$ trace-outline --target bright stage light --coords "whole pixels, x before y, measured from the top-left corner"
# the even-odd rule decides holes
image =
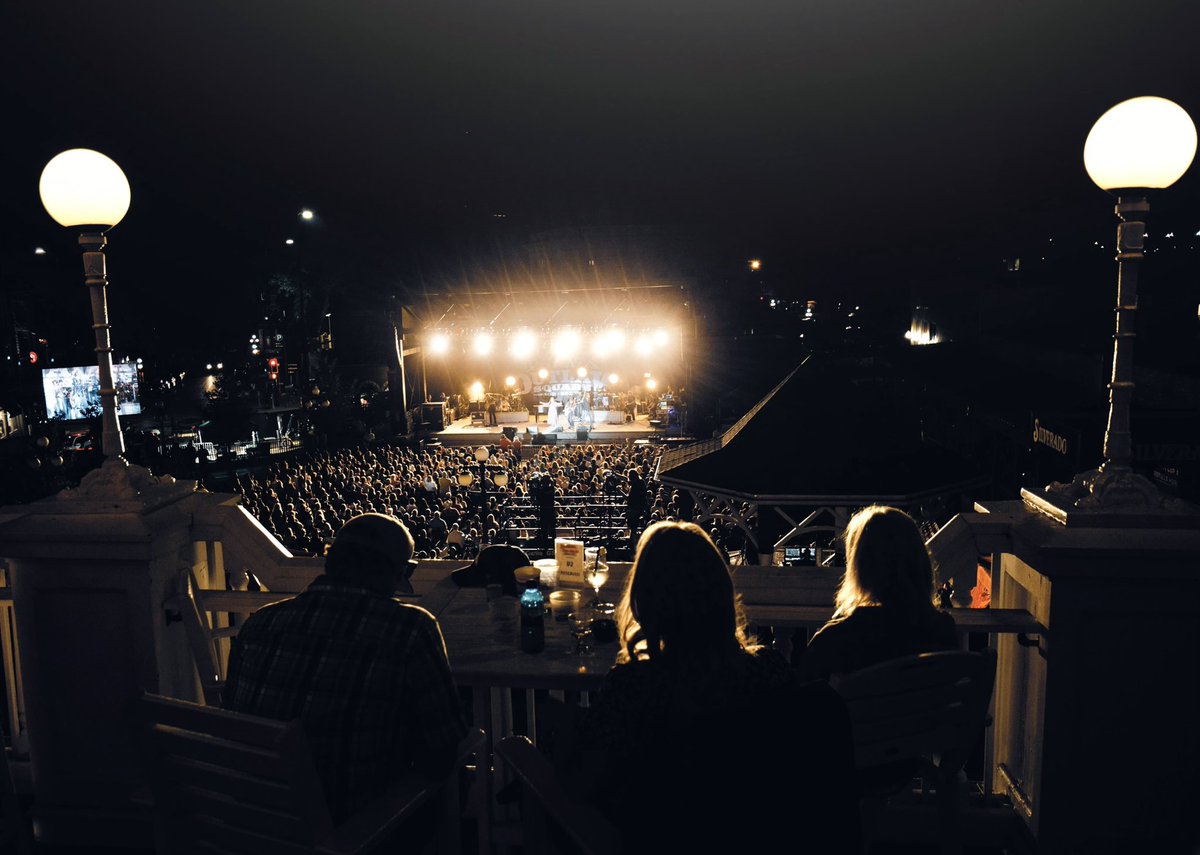
[[[609,384],[614,386],[619,383],[619,375],[613,373],[608,376],[608,380]]]
[[[480,356],[487,356],[492,352],[493,346],[493,340],[491,335],[487,333],[478,333],[475,338],[473,345],[475,353]]]
[[[636,353],[641,356],[648,356],[653,350],[653,344],[650,338],[645,335],[641,335],[636,341],[634,347]]]
[[[555,337],[552,346],[553,355],[559,360],[567,360],[578,352],[580,345],[580,337],[577,331],[569,329],[564,329]]]
[[[536,340],[532,333],[525,331],[521,331],[517,333],[512,342],[510,350],[512,356],[518,359],[526,359],[532,356],[536,348]]]
[[[477,401],[482,399],[484,395],[484,388],[481,381],[476,381],[469,388],[471,399]]]
[[[538,378],[543,381],[547,379],[549,375],[548,369],[544,368],[540,368],[537,373]]]
[[[661,347],[665,346],[668,341],[668,334],[665,330],[659,329],[654,332],[653,340],[655,345]]]
[[[587,377],[588,372],[586,367],[580,366],[577,370],[577,376],[579,379],[583,379]]]
[[[596,336],[592,344],[592,350],[595,355],[602,358],[619,352],[624,346],[625,340],[624,333],[616,328],[603,331]]]
[[[450,344],[449,337],[442,333],[435,333],[430,337],[429,344],[429,348],[432,353],[436,355],[443,355],[448,352]]]
[[[510,375],[505,378],[505,383],[506,387],[513,388],[516,384],[516,377]]]
[[[646,380],[645,385],[646,389],[650,391],[654,391],[657,387],[657,382],[654,378],[650,378]]]

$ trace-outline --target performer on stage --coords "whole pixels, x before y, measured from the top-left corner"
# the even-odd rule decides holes
[[[546,403],[547,408],[547,415],[548,431],[558,431],[559,406],[559,402],[552,396]]]

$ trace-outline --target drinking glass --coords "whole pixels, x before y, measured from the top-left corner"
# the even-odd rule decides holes
[[[576,653],[583,655],[589,654],[592,650],[592,638],[593,616],[591,610],[579,609],[570,614],[571,629],[576,645]]]
[[[587,566],[586,576],[588,583],[592,586],[595,596],[595,601],[599,602],[600,596],[600,589],[607,580],[609,576],[609,568],[607,563],[597,561]]]

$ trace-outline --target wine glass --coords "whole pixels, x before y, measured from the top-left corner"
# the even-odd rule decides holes
[[[587,566],[586,577],[588,582],[592,587],[594,591],[594,602],[599,602],[600,598],[600,590],[604,583],[608,580],[609,570],[607,563],[597,560]]]

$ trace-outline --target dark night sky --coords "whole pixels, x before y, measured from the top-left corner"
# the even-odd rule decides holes
[[[95,4],[48,0],[8,5],[0,32],[5,123],[0,164],[0,280],[24,269],[34,244],[69,256],[73,242],[43,213],[35,191],[41,167],[59,149],[81,146],[103,150],[124,167],[133,187],[132,211],[111,235],[112,304],[117,328],[177,320],[221,334],[244,331],[238,300],[278,258],[285,235],[303,236],[294,218],[301,205],[318,210],[324,226],[315,236],[352,276],[386,289],[398,282],[459,285],[448,272],[472,267],[482,251],[548,228],[602,224],[667,224],[693,230],[723,264],[760,255],[800,291],[819,280],[914,278],[929,265],[969,264],[1047,232],[1085,241],[1112,237],[1111,202],[1082,171],[1082,143],[1094,119],[1119,100],[1148,93],[1169,97],[1200,118],[1200,71],[1194,56],[1200,9],[1194,2],[972,2],[933,0],[542,2],[258,2],[134,2]],[[1200,167],[1155,204],[1155,222],[1200,231]]]

